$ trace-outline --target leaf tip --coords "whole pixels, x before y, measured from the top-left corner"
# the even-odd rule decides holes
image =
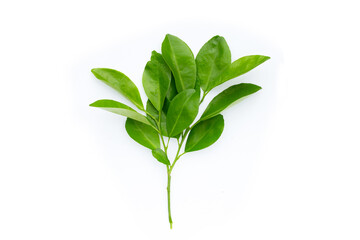
[[[91,107],[96,107],[98,102],[99,102],[99,100],[94,102],[88,105]]]

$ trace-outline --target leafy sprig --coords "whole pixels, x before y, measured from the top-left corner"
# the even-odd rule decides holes
[[[170,194],[171,174],[177,161],[186,153],[201,150],[215,143],[221,135],[224,128],[224,118],[220,113],[237,100],[259,91],[261,87],[248,83],[241,83],[230,87],[223,91],[213,98],[204,111],[198,121],[194,122],[199,110],[199,106],[211,90],[229,80],[246,73],[271,58],[260,55],[253,55],[242,57],[231,63],[231,52],[224,38],[220,36],[215,36],[205,43],[195,58],[189,46],[178,37],[167,34],[162,44],[161,54],[153,50],[150,61],[146,64],[142,79],[143,86],[148,99],[144,107],[138,88],[126,75],[116,70],[105,68],[95,68],[91,70],[95,77],[112,87],[124,96],[140,110],[143,114],[124,104],[113,100],[104,99],[93,102],[90,106],[100,108],[127,117],[125,128],[129,136],[144,147],[151,149],[153,157],[166,166],[168,179],[167,188],[169,224],[172,229],[172,221],[170,203]],[[171,137],[177,140],[177,152],[173,161],[169,161],[168,152]]]

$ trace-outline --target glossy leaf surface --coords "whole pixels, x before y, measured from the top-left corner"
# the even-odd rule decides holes
[[[201,87],[204,91],[206,91],[214,87],[217,83],[221,81],[221,76],[224,70],[230,66],[231,62],[231,53],[229,48],[224,38],[219,36],[215,36],[208,41],[204,45],[200,50],[196,57],[197,75],[200,81]]]
[[[193,89],[195,85],[196,77],[196,67],[193,53],[186,43],[177,37],[169,34],[167,34],[162,44],[162,54],[164,59],[174,75],[176,87],[177,91],[180,92],[186,89]]]
[[[266,61],[270,59],[270,57],[261,55],[252,55],[248,56],[245,56],[240,58],[232,63],[231,64],[224,72],[222,76],[221,81],[217,84],[215,86],[219,85],[229,80],[239,76],[248,72]]]
[[[171,102],[167,114],[167,119],[166,123],[169,136],[173,137],[179,134],[191,124],[194,120],[198,112],[199,104],[199,97],[194,89],[189,89],[179,93]]]
[[[152,149],[160,148],[160,143],[159,136],[156,130],[152,127],[141,122],[129,118],[126,120],[125,127],[127,132],[130,137],[137,142],[142,145],[148,148],[154,150]]]
[[[201,120],[205,120],[211,118],[216,115],[218,114],[226,108],[232,103],[239,99],[249,95],[258,91],[262,88],[261,87],[253,84],[246,83],[242,83],[240,84],[234,85],[228,88],[216,96],[209,104],[201,117]]]
[[[146,117],[139,113],[135,111],[135,110],[128,106],[119,102],[112,100],[102,99],[104,100],[99,100],[89,105],[92,107],[96,107],[117,114],[136,120],[145,124],[150,125],[149,121],[146,118]]]
[[[162,149],[158,148],[153,150],[152,149],[152,154],[154,157],[155,158],[160,162],[166,165],[170,165],[170,162],[166,154]]]
[[[223,116],[219,114],[209,119],[200,122],[195,125],[190,132],[186,143],[185,150],[186,152],[190,152],[200,150],[205,148],[215,143],[222,133],[224,128],[224,121]]]
[[[171,79],[171,72],[169,68],[165,62],[160,54],[154,51],[152,53],[151,61],[148,61],[144,71],[142,80],[144,89],[146,94],[153,105],[160,112],[164,104],[164,100],[167,94],[170,85]]]
[[[95,77],[104,82],[119,92],[128,99],[137,107],[142,110],[143,110],[143,105],[138,89],[134,83],[124,74],[116,70],[105,68],[95,68],[91,70]]]

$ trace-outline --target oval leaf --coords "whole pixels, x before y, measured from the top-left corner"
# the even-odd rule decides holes
[[[171,72],[169,68],[165,62],[160,54],[154,51],[153,50],[151,60],[146,65],[143,75],[142,81],[145,92],[151,102],[155,108],[159,111],[161,111],[166,96],[170,85],[171,79]]]
[[[143,105],[138,89],[134,83],[124,74],[116,70],[105,68],[95,68],[90,71],[95,75],[96,79],[97,78],[113,88],[119,92],[132,102],[135,106],[142,110],[144,109]]]
[[[99,100],[89,105],[92,107],[95,107],[100,108],[104,110],[130,118],[138,121],[151,126],[151,125],[147,119],[147,118],[130,107],[117,101],[104,99],[103,100]]]
[[[197,76],[200,81],[201,87],[205,92],[214,87],[217,83],[221,81],[221,75],[225,69],[229,67],[231,63],[231,53],[229,48],[224,38],[219,36],[215,36],[203,45],[196,57]]]
[[[186,143],[185,150],[186,152],[190,152],[200,150],[205,148],[215,143],[222,133],[224,128],[224,121],[223,116],[219,114],[219,115],[216,116],[211,118],[204,121],[202,121],[195,125],[190,132],[189,136]]]
[[[155,158],[160,162],[166,165],[170,165],[170,162],[166,154],[162,149],[158,148],[153,150],[152,149],[152,154],[154,157]]]
[[[138,121],[129,118],[126,120],[125,127],[127,132],[130,137],[137,142],[142,145],[148,148],[154,150],[152,149],[160,148],[160,143],[159,136],[156,130],[155,130],[150,126]]]
[[[196,67],[193,53],[186,43],[177,37],[169,34],[167,34],[162,44],[162,54],[164,59],[174,75],[176,87],[178,92],[180,92],[186,89],[193,89],[195,85],[196,77]]]
[[[199,104],[199,96],[194,89],[188,89],[178,94],[171,102],[167,113],[167,117],[166,122],[168,134],[172,137],[177,135],[189,126],[194,120],[198,112]]]
[[[246,83],[242,83],[240,84],[234,85],[228,88],[216,96],[208,105],[200,119],[205,120],[210,118],[218,114],[226,108],[232,103],[241,98],[247,96],[260,90],[261,88],[262,87],[252,84]]]
[[[232,63],[231,64],[224,72],[221,78],[221,81],[217,83],[214,87],[219,85],[229,80],[239,76],[248,72],[263,63],[269,59],[270,59],[270,57],[261,55],[251,55],[249,56],[245,56],[240,58]]]

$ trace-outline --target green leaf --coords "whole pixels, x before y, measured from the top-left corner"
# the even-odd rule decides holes
[[[194,120],[198,112],[199,104],[199,96],[194,89],[189,89],[183,91],[176,96],[171,102],[167,114],[167,119],[166,123],[169,136],[173,137],[179,134],[191,124]]]
[[[195,85],[196,77],[196,66],[193,53],[186,43],[177,37],[169,34],[167,34],[162,44],[162,54],[164,59],[170,68],[173,74],[174,74],[177,91],[180,92],[186,89],[193,89]]]
[[[171,80],[171,72],[169,68],[161,56],[162,55],[153,50],[151,60],[147,62],[143,75],[142,81],[145,92],[151,102],[158,111],[161,111],[164,103],[165,98],[169,88]]]
[[[208,119],[200,122],[193,127],[188,137],[185,148],[185,152],[190,152],[200,150],[205,148],[215,143],[222,133],[224,128],[224,121],[223,116],[220,114]]]
[[[152,123],[158,128],[157,124],[153,118],[155,118],[158,122],[159,117],[159,113],[157,110],[149,100],[148,99],[146,106],[146,110],[152,117],[152,118],[150,117]],[[166,123],[166,114],[162,111],[160,127],[161,127],[161,132],[163,136],[168,136],[167,132]]]
[[[214,87],[219,85],[229,80],[239,76],[248,72],[263,63],[269,59],[271,58],[267,56],[257,55],[251,55],[249,56],[245,56],[240,58],[232,63],[231,64],[224,72],[222,76],[221,81],[217,83]]]
[[[146,117],[139,113],[135,111],[135,110],[128,106],[119,102],[112,100],[102,99],[104,100],[99,100],[89,105],[92,107],[96,107],[117,114],[136,120],[145,124],[150,125],[150,124]]]
[[[201,87],[205,92],[214,87],[217,83],[221,81],[221,75],[225,69],[229,67],[231,63],[231,53],[229,48],[224,38],[219,36],[215,36],[203,45],[196,57],[197,75],[200,81]]]
[[[171,101],[178,93],[176,89],[175,82],[175,80],[173,75],[172,73],[171,81],[167,95],[164,102],[163,109],[162,109],[164,112],[166,114]]]
[[[197,78],[196,81],[194,89],[195,89],[196,93],[199,97],[199,99],[201,94],[200,79]]]
[[[153,150],[152,149],[152,154],[154,157],[155,158],[160,162],[166,165],[170,165],[170,162],[166,154],[162,149],[158,148]]]
[[[142,110],[144,109],[143,105],[138,89],[134,83],[124,74],[116,70],[105,68],[95,68],[90,71],[95,75],[96,79],[97,78],[113,88],[119,92],[132,102],[135,106]]]
[[[170,101],[175,97],[178,93],[176,88],[175,79],[172,73],[171,75],[171,80],[169,88],[167,94],[166,98]]]
[[[208,105],[200,119],[205,120],[210,118],[218,114],[226,108],[232,103],[239,99],[249,95],[258,91],[262,88],[261,87],[253,84],[246,83],[242,83],[240,84],[234,85],[228,88],[216,96]]]
[[[150,126],[138,121],[129,118],[126,120],[125,127],[127,132],[130,137],[137,142],[142,145],[148,148],[154,150],[152,149],[160,148],[160,143],[159,136],[156,130],[155,130]]]

